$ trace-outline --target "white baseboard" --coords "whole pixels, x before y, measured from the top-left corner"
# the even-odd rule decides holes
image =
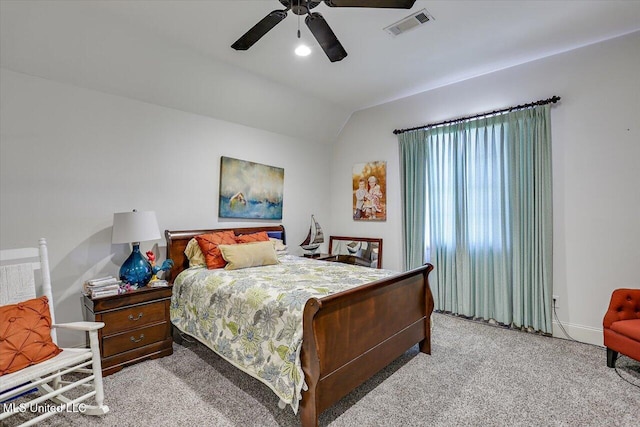
[[[557,320],[553,320],[553,336],[558,338],[569,339],[574,339],[574,340],[603,347],[603,333],[602,328],[597,328],[581,325],[562,322],[562,326],[570,337],[565,334]]]

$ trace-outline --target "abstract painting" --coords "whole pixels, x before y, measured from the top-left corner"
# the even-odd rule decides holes
[[[222,156],[221,158],[219,200],[219,218],[244,218],[278,220],[282,220],[283,198],[284,169]]]
[[[371,162],[354,164],[352,178],[353,202],[353,219],[360,221],[386,221],[386,162],[382,161],[375,161]]]

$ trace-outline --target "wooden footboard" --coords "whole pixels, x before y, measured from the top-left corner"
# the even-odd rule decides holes
[[[386,366],[415,344],[420,342],[420,351],[430,354],[431,349],[430,334],[430,318],[434,305],[427,274],[434,268],[430,263],[408,272],[323,298],[309,300],[305,306],[303,320],[304,326],[303,345],[301,355],[302,365],[308,389],[303,395],[300,410],[301,423],[304,427],[317,426],[319,414]]]

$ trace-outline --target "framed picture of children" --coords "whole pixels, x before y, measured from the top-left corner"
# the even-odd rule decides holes
[[[375,161],[371,162],[354,164],[352,178],[353,200],[353,219],[359,221],[386,221],[386,162],[382,161]]]

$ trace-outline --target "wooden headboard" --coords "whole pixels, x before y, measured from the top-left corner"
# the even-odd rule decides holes
[[[276,226],[247,227],[195,230],[173,231],[165,229],[165,237],[167,244],[167,251],[166,258],[173,260],[174,266],[165,275],[164,279],[172,283],[176,276],[185,269],[189,267],[189,263],[184,251],[189,241],[197,235],[211,233],[217,231],[222,231],[233,230],[236,235],[248,234],[261,231],[265,231],[271,234],[280,234],[280,238],[286,244],[285,231],[284,226],[280,225]]]

